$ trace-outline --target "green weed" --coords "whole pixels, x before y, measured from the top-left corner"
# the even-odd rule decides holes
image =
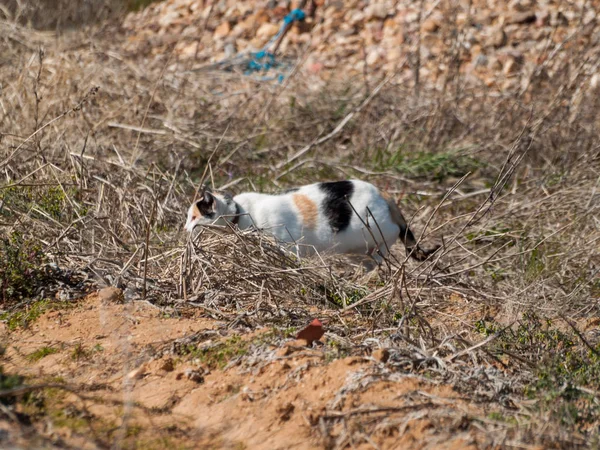
[[[421,151],[416,153],[407,151],[405,148],[401,147],[395,151],[390,151],[387,149],[379,149],[375,152],[372,163],[374,169],[382,171],[392,170],[419,178],[424,178],[432,180],[442,181],[449,177],[460,177],[483,166],[483,163],[470,156],[462,154],[460,151],[452,150],[444,152],[434,153]]]
[[[4,368],[0,365],[0,391],[9,390],[19,387],[23,385],[24,378],[22,376],[14,374],[8,374],[4,372]],[[0,404],[7,405],[11,405],[16,402],[16,398],[9,396],[0,396]]]
[[[7,312],[0,314],[0,320],[5,321],[11,331],[12,331],[20,327],[27,327],[32,322],[38,319],[48,308],[49,300],[41,300],[34,302],[22,309],[12,313]]]
[[[231,359],[245,355],[248,351],[249,343],[245,341],[239,336],[236,335],[208,348],[199,348],[194,345],[182,349],[182,353],[193,358],[197,358],[211,369],[223,369]]]
[[[30,303],[23,308],[13,312],[5,312],[0,315],[0,321],[4,321],[12,332],[19,327],[26,328],[31,323],[35,321],[48,310],[65,309],[72,308],[75,304],[65,301],[52,301],[48,299],[43,299]]]
[[[46,219],[45,214],[56,220],[60,220],[64,213],[71,211],[71,205],[66,198],[65,192],[60,185],[52,186],[17,186],[8,187],[0,190],[0,215],[7,217],[13,217],[15,211],[19,211],[26,212],[31,210],[32,215],[43,220]],[[64,188],[70,197],[77,197],[79,193],[78,188],[73,186],[69,186]],[[87,208],[80,208],[77,212],[81,215],[85,215]]]
[[[523,392],[529,398],[538,400],[537,406],[539,410],[551,415],[557,420],[567,426],[575,428],[582,432],[600,417],[600,406],[590,392],[600,391],[600,344],[595,345],[593,350],[582,344],[574,333],[562,331],[549,319],[542,318],[532,313],[525,313],[515,326],[503,330],[493,346],[494,352],[501,354],[503,350],[526,358],[532,362],[535,379]],[[499,325],[481,320],[475,324],[477,330],[487,336],[501,329]]]
[[[31,240],[26,240],[19,232],[14,232],[8,237],[0,238],[0,286],[3,302],[14,301],[18,301],[24,298],[29,298],[35,295],[36,291],[46,278],[41,266],[45,261],[41,246]]]
[[[49,355],[53,354],[58,353],[59,350],[53,347],[45,346],[44,346],[28,355],[27,358],[30,362],[36,362],[44,358]]]

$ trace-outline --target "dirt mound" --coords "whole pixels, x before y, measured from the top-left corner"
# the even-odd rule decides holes
[[[287,57],[301,57],[301,66],[304,76],[316,76],[323,79],[357,77],[362,78],[397,73],[404,82],[414,82],[418,70],[420,81],[444,89],[449,81],[460,75],[463,86],[484,86],[501,91],[509,89],[527,90],[532,82],[551,82],[557,73],[566,69],[582,71],[592,77],[590,83],[595,90],[600,84],[598,69],[594,63],[600,53],[596,3],[580,0],[571,2],[549,1],[473,2],[403,1],[396,2],[384,1],[370,2],[350,0],[346,1],[320,1],[314,18],[309,16],[305,22],[295,23],[282,42],[281,53]],[[197,0],[170,0],[152,5],[140,12],[129,14],[123,25],[130,37],[126,47],[132,54],[165,55],[173,48],[178,58],[201,64],[231,58],[239,52],[257,51],[276,34],[284,16],[296,5],[292,2],[222,0],[218,2],[201,2]],[[571,60],[569,51],[587,49],[581,58],[584,67],[568,67]]]
[[[46,415],[54,425],[48,429],[40,421],[30,428],[7,428],[8,422],[0,422],[10,442],[57,442],[82,448],[95,448],[109,442],[119,442],[127,448],[154,443],[180,445],[186,448],[319,448],[323,445],[369,445],[374,442],[381,448],[423,448],[428,441],[427,448],[463,448],[487,439],[477,428],[468,424],[473,417],[485,415],[485,408],[471,405],[449,385],[409,374],[393,373],[385,362],[367,355],[333,358],[323,342],[313,348],[298,346],[286,347],[286,340],[266,329],[258,332],[242,333],[227,329],[217,321],[195,317],[166,317],[164,312],[145,302],[123,303],[119,290],[104,289],[81,300],[72,309],[51,311],[43,315],[28,329],[11,333],[7,338],[6,371],[18,371],[40,388],[17,414]],[[358,438],[347,429],[358,427],[375,427],[371,437]],[[392,431],[400,425],[401,433]]]

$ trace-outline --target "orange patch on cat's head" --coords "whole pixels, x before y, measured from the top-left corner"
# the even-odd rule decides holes
[[[302,221],[305,227],[310,228],[315,228],[317,223],[318,215],[318,209],[316,203],[309,198],[305,195],[299,194],[294,194],[293,199],[294,203],[298,210],[302,218]]]

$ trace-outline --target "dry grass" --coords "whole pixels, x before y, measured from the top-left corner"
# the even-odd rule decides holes
[[[76,296],[66,280],[46,282],[43,291],[35,275],[47,265],[123,288],[128,301],[145,300],[172,312],[197,307],[236,326],[299,326],[314,314],[314,307],[327,308],[332,331],[352,354],[378,344],[392,349],[392,362],[383,377],[393,377],[394,371],[406,371],[451,383],[478,404],[492,404],[503,412],[493,420],[477,422],[495,444],[551,444],[565,448],[597,442],[600,411],[598,404],[600,365],[597,333],[585,325],[600,314],[600,148],[597,112],[600,102],[589,86],[590,67],[578,63],[578,52],[573,52],[571,64],[554,74],[552,84],[533,78],[526,90],[490,97],[483,87],[434,91],[421,79],[418,92],[389,78],[367,96],[363,82],[324,86],[316,92],[298,75],[279,86],[230,74],[190,72],[168,54],[148,62],[119,53],[119,36],[111,26],[55,37],[1,22],[0,37],[3,46],[0,100],[0,231],[4,244],[2,309],[6,319],[34,299]],[[399,248],[378,272],[366,273],[362,264],[329,257],[299,260],[263,235],[232,230],[207,229],[195,242],[182,232],[184,214],[206,170],[210,183],[238,191],[247,189],[272,190],[324,179],[361,177],[400,197],[417,233],[428,243],[442,243],[442,251],[423,264],[408,263]],[[315,428],[325,435],[333,434],[340,419],[362,423],[364,434],[378,427],[364,413],[340,417],[331,412]],[[12,265],[30,245],[39,262],[17,274]],[[32,284],[17,297],[7,294],[10,283]],[[349,441],[346,434],[328,442],[341,448]],[[393,410],[385,416],[393,423]]]

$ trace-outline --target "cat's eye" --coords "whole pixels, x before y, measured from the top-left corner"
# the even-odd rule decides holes
[[[192,221],[196,220],[197,218],[197,216],[192,216]]]

